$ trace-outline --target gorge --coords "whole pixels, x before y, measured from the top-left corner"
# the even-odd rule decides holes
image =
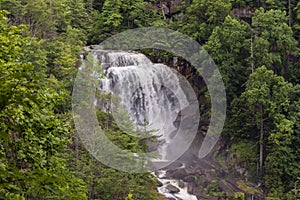
[[[184,78],[173,69],[163,64],[154,64],[144,54],[133,52],[113,51],[107,50],[86,48],[86,51],[91,52],[94,60],[100,64],[105,76],[100,78],[100,85],[97,87],[100,93],[112,93],[119,97],[121,107],[127,111],[130,119],[134,123],[135,127],[149,131],[151,135],[157,137],[155,142],[148,142],[148,151],[157,151],[162,160],[169,160],[168,156],[173,160],[172,149],[168,149],[168,145],[174,138],[179,125],[190,118],[185,119],[182,115],[181,111],[189,102],[191,94],[186,92],[182,85],[181,79]],[[195,136],[195,140],[184,154],[175,159],[171,165],[158,170],[153,173],[157,178],[158,188],[159,193],[163,194],[167,199],[178,200],[215,199],[223,195],[224,198],[233,195],[240,195],[248,197],[252,199],[260,199],[258,190],[253,189],[251,194],[247,191],[255,186],[248,185],[241,181],[231,177],[227,168],[216,161],[212,153],[202,160],[196,156],[203,140],[203,135],[199,131]],[[124,132],[130,134],[122,120],[117,113],[114,117],[119,127],[122,127]],[[114,106],[101,105],[99,99],[95,103],[99,109],[103,109],[112,113]],[[190,109],[189,113],[197,112]],[[193,71],[185,69],[187,73]],[[196,88],[195,84],[191,87]],[[193,82],[196,79],[194,75]]]

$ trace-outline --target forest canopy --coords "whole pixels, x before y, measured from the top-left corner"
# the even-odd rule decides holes
[[[135,174],[121,172],[103,165],[85,150],[75,130],[71,112],[72,88],[77,71],[81,63],[80,54],[86,45],[97,45],[109,37],[128,29],[148,27],[165,27],[186,34],[201,44],[208,52],[220,70],[226,88],[227,98],[227,118],[219,149],[215,154],[220,160],[231,158],[231,162],[226,163],[226,169],[234,171],[237,165],[246,169],[248,173],[236,178],[254,182],[263,192],[263,197],[271,199],[300,199],[300,73],[300,2],[294,0],[119,0],[0,0],[0,175],[0,199],[133,199],[137,200],[164,199],[157,191],[155,178],[151,173]],[[140,149],[141,140],[127,135],[117,127],[112,116],[108,113],[98,111],[99,126],[105,127],[108,135],[121,146],[130,142],[127,147],[133,150]],[[145,54],[164,63],[170,63],[174,56],[169,53],[146,50]],[[203,107],[209,107],[209,102],[205,101]]]

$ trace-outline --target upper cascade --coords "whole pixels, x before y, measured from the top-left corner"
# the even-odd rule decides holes
[[[167,146],[176,134],[176,128],[174,123],[178,115],[182,109],[188,106],[188,101],[181,87],[179,77],[177,73],[167,66],[162,64],[154,64],[144,55],[140,53],[132,52],[112,51],[98,50],[93,52],[94,58],[98,60],[103,68],[106,77],[101,79],[101,84],[99,87],[100,92],[106,92],[111,93],[119,97],[120,103],[127,111],[130,118],[138,128],[140,123],[149,131],[153,131],[152,134],[160,137],[161,142]],[[165,151],[163,147],[159,147],[160,154],[164,157]],[[119,116],[114,116],[117,121]],[[118,122],[122,124],[122,119]]]
[[[98,51],[94,51],[94,53],[104,69],[106,69],[112,67],[118,67],[135,66],[148,65],[153,63],[143,54],[134,52],[115,51],[111,50],[110,51],[104,50],[96,50]]]

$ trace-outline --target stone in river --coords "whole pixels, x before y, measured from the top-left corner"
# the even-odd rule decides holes
[[[166,188],[169,192],[170,193],[177,193],[181,191],[176,187],[170,184],[169,183],[166,187]]]

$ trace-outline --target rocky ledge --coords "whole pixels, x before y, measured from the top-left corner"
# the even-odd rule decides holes
[[[209,199],[213,200],[214,199],[242,199],[261,200],[266,199],[262,196],[262,192],[249,183],[240,179],[231,178],[228,171],[227,171],[217,162],[212,160],[206,159],[200,159],[195,157],[189,162],[184,164],[184,168],[180,162],[182,161],[177,161],[166,168],[164,168],[164,179],[171,179],[178,180],[178,187],[187,187],[188,193],[196,196],[200,200]],[[179,188],[171,184],[167,184],[166,188],[170,193],[174,193],[179,192]]]

